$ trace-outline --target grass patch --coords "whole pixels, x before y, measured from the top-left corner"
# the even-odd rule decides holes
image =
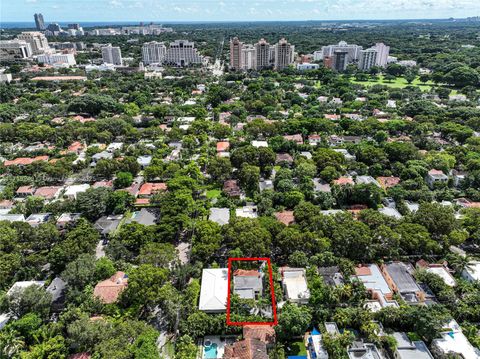
[[[429,81],[425,83],[421,82],[418,77],[410,84],[402,77],[398,77],[394,80],[390,81],[385,81],[384,77],[380,74],[378,81],[374,81],[370,79],[366,81],[358,81],[353,78],[352,77],[351,82],[357,84],[361,84],[365,86],[382,85],[394,88],[404,88],[408,86],[414,86],[418,87],[423,91],[429,91],[434,84],[433,82]]]
[[[210,189],[212,190],[208,190],[206,194],[207,198],[207,199],[211,199],[220,197],[221,193],[221,190],[217,189]]]
[[[296,356],[307,355],[307,350],[303,341],[301,340],[297,340],[299,341],[291,342],[287,343],[286,347],[287,349],[287,355]]]

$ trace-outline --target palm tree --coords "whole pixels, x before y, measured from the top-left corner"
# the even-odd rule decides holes
[[[8,330],[0,332],[0,357],[5,358],[13,358],[24,348],[25,344],[22,338],[18,336],[18,333],[14,330]]]

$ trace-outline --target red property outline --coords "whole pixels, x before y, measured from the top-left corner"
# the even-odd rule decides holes
[[[256,257],[248,257],[244,258],[228,258],[228,289],[227,300],[226,323],[229,326],[234,326],[257,325],[263,325],[274,326],[278,324],[277,311],[275,297],[274,289],[273,276],[271,262],[270,258]],[[231,284],[230,277],[232,262],[234,261],[266,261],[268,266],[270,289],[272,298],[273,318],[274,320],[271,322],[234,322],[230,321],[230,294]]]

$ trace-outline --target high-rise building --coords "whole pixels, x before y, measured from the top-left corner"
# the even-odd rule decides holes
[[[24,40],[2,40],[0,43],[0,59],[9,60],[20,60],[30,58],[32,55],[32,50],[30,44]]]
[[[242,51],[242,68],[243,70],[247,70],[256,69],[256,50],[254,46],[250,44],[248,44],[243,46]]]
[[[53,33],[63,32],[61,26],[57,23],[51,23],[47,26],[47,30]]]
[[[256,54],[256,69],[261,69],[268,68],[270,65],[270,46],[268,42],[264,39],[262,38],[253,46],[255,46]]]
[[[35,13],[34,16],[35,23],[36,27],[36,29],[40,31],[44,31],[45,29],[45,25],[43,15],[40,13]]]
[[[357,45],[352,44],[348,44],[342,41],[335,45],[322,46],[322,51],[323,57],[333,57],[335,52],[338,51],[347,52],[347,63],[358,61],[360,56],[360,52],[362,49],[362,47]]]
[[[165,62],[169,64],[181,67],[188,66],[192,64],[201,64],[203,60],[202,56],[198,53],[196,48],[194,47],[194,43],[187,40],[176,40],[170,44],[170,46],[166,53]]]
[[[358,64],[358,68],[361,70],[366,71],[370,69],[371,67],[376,66],[377,61],[378,53],[377,49],[374,47],[365,50],[361,50],[360,59]]]
[[[281,70],[286,67],[287,67],[294,62],[294,45],[289,44],[286,39],[282,38],[274,47],[274,68],[277,70]]]
[[[333,63],[333,57],[329,56],[325,56],[324,58],[323,56],[323,63],[324,67],[326,67],[332,69],[334,68]]]
[[[233,69],[238,70],[243,69],[243,55],[242,57],[244,44],[237,38],[239,37],[234,37],[234,38],[230,40],[230,67]]]
[[[349,56],[347,51],[337,50],[336,50],[333,55],[333,65],[335,70],[339,72],[342,72],[346,70],[348,63],[348,56]]]
[[[143,44],[142,49],[142,59],[143,63],[147,65],[155,63],[161,64],[164,61],[167,50],[165,44],[162,42],[153,41],[149,42]]]
[[[48,41],[44,34],[40,32],[23,32],[17,36],[17,40],[23,40],[30,44],[33,55],[37,55],[42,54],[50,50],[49,46]]]
[[[109,45],[101,48],[102,54],[102,58],[104,63],[116,65],[120,66],[124,63],[123,62],[121,54],[121,51],[119,47],[112,47],[110,43]]]
[[[387,65],[389,54],[390,47],[382,43],[376,43],[374,47],[377,51],[376,66],[384,67]]]
[[[68,29],[78,30],[82,29],[81,28],[80,24],[76,23],[71,23],[73,24],[68,24]]]

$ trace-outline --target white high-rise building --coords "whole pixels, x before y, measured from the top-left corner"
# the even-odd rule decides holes
[[[342,41],[335,45],[322,46],[322,50],[323,58],[328,57],[333,57],[336,51],[347,52],[347,63],[358,61],[360,56],[360,51],[362,50],[362,46],[352,44],[348,44]]]
[[[118,47],[112,47],[110,43],[109,45],[101,48],[102,54],[102,58],[104,63],[117,65],[120,66],[124,63],[123,62],[120,48]]]
[[[382,43],[376,43],[374,47],[377,51],[376,66],[384,67],[387,65],[388,61],[390,47]]]
[[[43,63],[51,65],[55,65],[66,66],[76,65],[76,62],[74,54],[69,53],[67,54],[58,53],[54,54],[46,54],[40,55],[36,58],[38,63]]]
[[[277,70],[281,70],[286,67],[287,67],[294,62],[294,45],[289,44],[286,39],[282,38],[278,43],[274,45],[274,68]]]
[[[202,56],[198,53],[196,48],[194,47],[194,43],[187,40],[176,40],[170,44],[170,48],[166,51],[165,62],[169,64],[181,67],[188,66],[192,64],[202,64],[203,60]]]
[[[164,61],[167,50],[166,45],[162,42],[153,41],[149,42],[143,44],[142,49],[142,59],[143,63],[147,65],[155,63],[159,63],[160,65]]]
[[[378,52],[376,48],[374,47],[365,50],[361,50],[359,63],[358,64],[358,68],[361,70],[365,71],[370,69],[371,67],[376,66],[378,56]]]
[[[18,60],[27,59],[32,56],[32,51],[31,47],[29,43],[23,40],[2,40],[0,43],[0,58],[6,60]]]
[[[256,68],[259,69],[268,68],[270,65],[270,46],[268,42],[264,39],[262,38],[253,46],[255,46],[256,54]]]
[[[230,40],[230,66],[231,68],[236,70],[243,69],[243,55],[242,57],[244,44],[236,37],[234,37],[234,38]]]
[[[256,50],[254,46],[249,44],[248,45],[244,45],[242,49],[242,68],[243,70],[247,70],[256,69]]]
[[[33,32],[23,32],[17,36],[17,40],[24,40],[30,44],[33,55],[37,55],[42,54],[49,51],[50,49],[47,39],[44,34],[40,32],[36,32],[32,31]]]
[[[315,51],[313,54],[313,60],[315,61],[319,61],[323,60],[323,52],[321,51]]]

